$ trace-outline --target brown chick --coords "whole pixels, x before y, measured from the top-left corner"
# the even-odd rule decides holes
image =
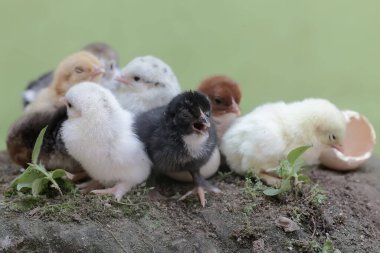
[[[230,78],[226,76],[220,75],[212,76],[206,79],[202,82],[198,88],[198,91],[202,92],[208,96],[211,102],[212,110],[212,117],[216,125],[217,130],[218,142],[219,144],[222,137],[225,132],[230,126],[235,119],[240,115],[240,108],[239,104],[242,96],[239,84]]]
[[[24,115],[12,125],[8,133],[7,140],[7,148],[9,156],[12,160],[14,162],[24,168],[26,168],[32,159],[32,154],[34,145],[40,131],[46,126],[48,126],[45,134],[43,143],[40,152],[39,159],[45,166],[49,170],[60,168],[73,173],[81,172],[82,168],[80,164],[71,157],[67,152],[64,144],[61,138],[61,125],[67,118],[66,107],[61,107],[56,110],[31,113]]]
[[[34,101],[26,108],[25,112],[28,113],[49,110],[54,110],[60,106],[60,98],[63,97],[70,87],[78,83],[85,81],[99,82],[104,72],[101,61],[97,57],[90,53],[85,51],[80,51],[66,58],[59,64],[54,73],[54,76],[52,84],[42,90]]]

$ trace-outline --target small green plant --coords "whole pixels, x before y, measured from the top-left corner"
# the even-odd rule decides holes
[[[250,204],[246,204],[243,209],[243,211],[246,215],[250,215],[254,210],[257,206],[257,204],[255,203],[248,203]]]
[[[31,190],[33,196],[37,196],[44,191],[50,186],[55,189],[59,192],[61,196],[63,195],[61,189],[58,184],[56,180],[62,178],[65,174],[65,170],[59,169],[49,172],[38,160],[43,140],[44,135],[46,131],[47,127],[44,127],[39,134],[33,149],[32,156],[32,162],[27,164],[29,165],[25,171],[12,182],[11,187],[16,189],[18,191],[25,189]]]
[[[341,251],[340,250],[335,248],[333,242],[329,239],[327,239],[324,243],[322,247],[320,252],[323,253],[341,253]]]
[[[318,185],[314,185],[310,190],[309,195],[304,200],[315,206],[319,206],[324,203],[327,198],[327,197],[325,193],[322,189],[320,189]]]
[[[281,161],[280,166],[276,169],[276,173],[282,178],[281,184],[279,188],[274,188],[270,187],[264,190],[263,192],[265,195],[272,196],[278,195],[282,193],[290,191],[290,190],[301,182],[307,183],[310,182],[310,178],[308,176],[301,174],[303,163],[299,159],[302,154],[308,150],[312,146],[308,145],[307,146],[303,146],[296,148],[289,152],[288,156],[285,160]]]
[[[250,197],[255,197],[260,193],[264,191],[267,188],[258,178],[256,183],[255,184],[252,180],[252,177],[248,175],[245,179],[244,188],[243,190],[245,194],[252,196]]]
[[[341,251],[335,247],[331,239],[327,238],[323,243],[323,245],[321,245],[318,241],[314,240],[310,241],[304,241],[292,240],[291,245],[295,247],[302,252],[306,252],[325,253],[341,253]]]

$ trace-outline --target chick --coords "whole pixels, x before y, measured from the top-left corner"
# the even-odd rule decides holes
[[[49,170],[60,168],[70,172],[76,173],[82,171],[81,165],[68,154],[62,140],[60,131],[62,124],[67,118],[66,107],[62,107],[54,111],[47,111],[28,114],[21,117],[10,129],[7,138],[7,148],[10,158],[17,164],[25,168],[26,168],[31,161],[34,144],[41,130],[46,126],[48,127],[45,133],[43,142],[40,153],[40,161]]]
[[[204,191],[219,192],[220,190],[209,183],[201,176],[200,169],[209,161],[215,150],[217,141],[215,125],[210,117],[211,109],[210,103],[206,96],[198,92],[187,91],[178,95],[166,106],[156,108],[141,114],[136,117],[136,122],[135,127],[138,135],[145,145],[148,154],[153,163],[153,170],[157,172],[165,174],[175,172],[187,171],[191,173],[195,186],[194,190],[187,193],[181,199],[193,193],[197,193],[201,203],[204,207],[206,202]]]
[[[211,102],[212,110],[212,117],[216,125],[218,137],[219,143],[221,139],[226,130],[230,127],[232,123],[240,114],[240,108],[239,104],[242,96],[239,84],[230,78],[226,76],[218,75],[220,76],[212,76],[206,79],[202,82],[198,88],[198,90],[208,96]]]
[[[68,120],[63,123],[62,130],[62,139],[68,151],[74,158],[80,162],[83,167],[92,178],[108,188],[95,190],[91,192],[98,194],[112,194],[119,200],[133,187],[146,180],[150,173],[151,166],[151,162],[144,150],[144,145],[137,137],[133,131],[133,116],[129,111],[124,111],[110,91],[92,82],[83,82],[71,88],[67,93],[64,100],[67,106]]]
[[[103,43],[91,43],[83,48],[82,50],[87,51],[93,54],[98,57],[102,63],[102,65],[105,71],[100,82],[100,84],[109,89],[115,91],[117,87],[117,82],[115,81],[115,77],[120,74],[118,54],[117,55],[116,51],[107,44]]]
[[[83,50],[68,57],[61,62],[55,71],[52,85],[49,86],[41,90],[34,102],[29,105],[24,111],[28,113],[46,110],[53,110],[60,106],[59,98],[63,97],[69,88],[82,81],[89,80],[99,82],[104,72],[101,66],[100,60],[92,54]]]
[[[261,178],[269,185],[275,185],[279,183],[279,178],[275,175],[274,170],[292,149],[304,145],[312,145],[312,148],[307,151],[302,157],[305,161],[307,165],[317,164],[321,153],[325,148],[332,147],[340,149],[345,131],[345,120],[343,115],[337,107],[328,101],[323,99],[306,99],[302,101],[286,104],[283,102],[271,103],[260,106],[250,113],[236,120],[234,124],[230,127],[222,138],[221,149],[222,153],[226,156],[227,162],[232,170],[239,174],[245,175],[251,168],[257,176]]]
[[[30,82],[24,91],[22,95],[23,103],[24,108],[26,108],[29,104],[35,100],[39,92],[51,84],[53,80],[53,71],[49,71],[51,72],[47,72],[42,75],[37,79]]]
[[[107,44],[103,43],[92,43],[85,46],[82,50],[89,52],[93,54],[99,58],[102,62],[103,66],[105,69],[105,73],[102,78],[101,83],[110,88],[117,86],[116,85],[113,79],[118,72],[118,64],[119,64],[117,52],[111,47]],[[42,89],[52,84],[53,78],[53,71],[49,71],[41,76],[37,79],[30,82],[24,91],[22,96],[24,108],[34,101],[37,96]]]
[[[240,114],[240,109],[239,105],[241,98],[241,91],[239,85],[229,77],[225,76],[211,76],[203,81],[198,88],[199,91],[208,96],[211,103],[212,113],[212,117],[215,122],[219,144],[223,135],[233,122]],[[202,167],[200,171],[201,175],[205,178],[209,178],[217,172],[220,166],[225,166],[225,158],[220,156],[219,148],[216,148],[209,162]],[[178,181],[185,182],[191,182],[192,180],[191,174],[187,172],[174,172],[167,175]]]
[[[116,93],[116,96],[122,107],[136,114],[149,110],[156,107],[167,105],[173,97],[180,93],[180,86],[174,73],[168,65],[158,58],[151,56],[142,56],[134,59],[130,62],[121,70],[121,74],[116,79],[119,83],[118,89]]]

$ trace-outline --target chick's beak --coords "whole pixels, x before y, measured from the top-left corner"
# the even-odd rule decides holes
[[[129,80],[122,75],[117,75],[115,78],[115,80],[121,83],[128,85],[130,85],[130,84]]]
[[[331,147],[343,153],[344,149],[343,151],[343,145],[339,144],[332,144]]]
[[[66,97],[62,97],[59,99],[59,103],[66,106],[67,108],[68,104],[68,99],[67,101]]]
[[[201,117],[200,115],[199,121],[207,127],[207,128],[210,127],[210,122],[207,116],[202,112],[201,113]]]
[[[105,72],[106,71],[102,68],[97,66],[95,66],[91,73],[92,76],[95,77],[101,74],[104,74]]]
[[[238,115],[239,116],[241,112],[240,113],[240,108],[239,106],[233,98],[232,103],[228,110],[229,113],[233,113]]]
[[[198,132],[201,133],[206,132],[211,125],[209,120],[207,116],[202,112],[201,111],[201,115],[197,121],[193,123],[193,129]]]

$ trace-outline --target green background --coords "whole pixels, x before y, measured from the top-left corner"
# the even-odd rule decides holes
[[[289,101],[302,99],[306,97],[321,97],[329,99],[343,109],[353,109],[367,116],[377,130],[380,126],[380,117],[377,107],[379,99],[380,63],[380,1],[269,1],[189,1],[103,1],[99,0],[61,1],[48,0],[40,1],[0,0],[0,148],[4,148],[6,133],[11,123],[21,115],[21,93],[28,81],[53,68],[65,57],[90,42],[101,41],[109,43],[119,52],[122,66],[136,56],[151,54],[159,57],[171,65],[184,89],[194,88],[204,78],[212,74],[227,74],[241,84],[243,92],[242,108],[245,113],[265,102],[281,100]]]

